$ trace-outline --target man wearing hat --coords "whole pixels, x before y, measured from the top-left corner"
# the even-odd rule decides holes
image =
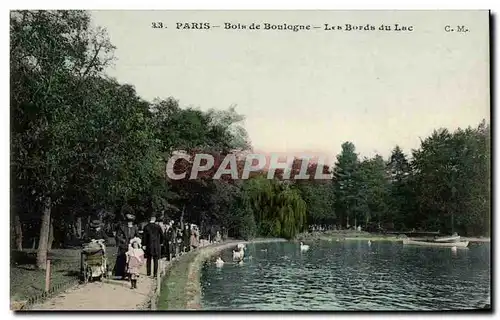
[[[174,220],[170,220],[168,228],[166,232],[166,236],[168,245],[168,256],[170,259],[170,255],[175,258],[176,252],[176,238],[177,232],[176,228],[174,224]]]
[[[135,216],[131,213],[125,214],[126,222],[119,225],[116,231],[116,244],[118,248],[116,264],[115,265],[115,275],[124,279],[126,278],[126,252],[128,251],[130,240],[135,237],[139,237],[139,231],[136,225],[134,225]]]
[[[156,223],[157,219],[161,217],[161,215],[154,215],[150,218],[150,222],[144,227],[143,235],[144,239],[143,243],[147,261],[146,259],[147,275],[150,276],[151,274],[151,260],[153,260],[153,276],[156,277],[158,272],[158,261],[161,255],[161,246],[164,237],[162,227]]]

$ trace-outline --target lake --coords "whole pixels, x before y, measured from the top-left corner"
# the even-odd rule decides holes
[[[476,308],[490,302],[490,243],[470,244],[469,248],[453,251],[449,248],[432,248],[412,246],[403,246],[401,242],[373,242],[370,247],[366,240],[337,242],[319,241],[309,243],[310,249],[306,252],[300,252],[298,242],[248,244],[244,263],[240,265],[233,264],[231,250],[222,251],[221,256],[226,263],[221,269],[215,268],[215,256],[203,266],[201,278],[202,292],[202,305],[204,310],[330,310],[334,311],[363,310],[383,311],[396,310],[455,310]]]

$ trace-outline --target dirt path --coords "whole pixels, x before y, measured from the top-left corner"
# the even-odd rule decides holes
[[[79,285],[39,305],[33,307],[31,310],[138,310],[147,300],[149,295],[154,288],[155,280],[146,276],[146,268],[144,264],[141,270],[141,274],[137,284],[138,288],[131,290],[129,281],[109,280],[105,282],[95,282],[84,285]]]

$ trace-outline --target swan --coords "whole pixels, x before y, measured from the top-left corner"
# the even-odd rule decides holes
[[[216,261],[216,263],[215,261],[217,267],[219,268],[223,266],[224,264],[224,262],[221,258],[220,256]]]
[[[233,260],[238,260],[242,259],[242,255],[240,251],[234,251],[233,249],[232,253],[233,251]]]
[[[261,249],[262,252],[267,252],[267,248],[265,249]]]
[[[300,250],[303,251],[307,251],[309,249],[309,245],[304,245],[303,242],[300,242]]]
[[[368,246],[371,246],[372,243],[371,240],[368,240]]]

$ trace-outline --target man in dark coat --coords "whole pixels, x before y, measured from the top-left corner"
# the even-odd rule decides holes
[[[170,224],[170,226],[167,231],[167,240],[169,243],[169,252],[171,253],[172,257],[175,257],[176,255],[176,241],[177,231],[173,221],[171,221]]]
[[[152,216],[148,224],[144,227],[143,240],[143,247],[146,255],[146,259],[147,275],[150,276],[151,274],[151,260],[153,260],[153,276],[156,277],[158,272],[158,261],[161,255],[161,246],[164,237],[162,227],[156,223],[156,216]]]
[[[191,229],[189,224],[187,223],[184,224],[184,229],[182,232],[182,240],[183,238],[182,245],[183,247],[186,252],[190,251],[190,245]]]
[[[182,246],[183,234],[182,227],[180,222],[178,222],[177,225],[176,229],[176,233],[175,246],[176,256],[180,256],[182,250]]]
[[[131,239],[139,236],[139,232],[138,227],[134,224],[135,216],[132,214],[126,214],[126,222],[119,225],[116,231],[116,244],[118,248],[117,257],[115,267],[115,275],[124,279],[126,278],[126,253],[128,250],[129,244]]]
[[[171,233],[171,225],[169,221],[166,223],[165,224],[165,229],[163,233],[164,234],[163,249],[164,250],[163,253],[167,259],[168,260],[170,260],[171,249],[170,245]]]

